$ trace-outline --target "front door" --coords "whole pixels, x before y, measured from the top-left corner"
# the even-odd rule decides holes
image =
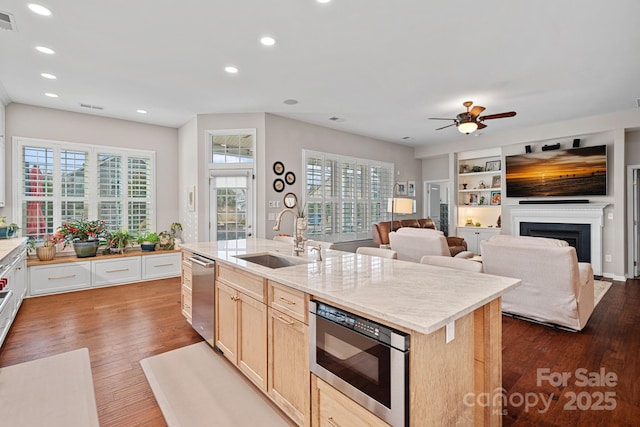
[[[253,213],[252,202],[253,198],[252,191],[253,172],[249,169],[239,169],[235,170],[210,170],[210,211],[210,241],[244,239],[253,236]]]

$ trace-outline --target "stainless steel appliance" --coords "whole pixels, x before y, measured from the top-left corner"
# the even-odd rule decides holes
[[[192,264],[192,326],[205,340],[210,345],[214,348],[215,342],[214,316],[215,302],[215,261],[198,255],[194,255],[189,258]]]
[[[316,375],[393,426],[409,426],[409,335],[373,321],[318,301],[310,301],[310,370]]]

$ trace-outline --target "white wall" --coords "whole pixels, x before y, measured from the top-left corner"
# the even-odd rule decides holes
[[[446,143],[420,147],[415,150],[416,157],[423,159],[427,166],[433,163],[433,159],[448,154],[488,148],[501,147],[502,156],[524,152],[525,145],[530,145],[538,152],[543,145],[561,142],[561,148],[569,148],[574,138],[581,138],[581,146],[606,144],[608,152],[608,195],[601,197],[589,197],[590,201],[610,203],[605,210],[605,223],[603,231],[603,254],[612,254],[612,262],[602,264],[604,276],[622,279],[626,273],[627,246],[626,242],[631,231],[627,232],[626,221],[626,165],[630,163],[625,152],[632,146],[629,155],[640,161],[640,150],[634,146],[639,140],[637,129],[640,129],[640,109],[633,109],[617,113],[543,125],[496,134],[486,133],[478,137],[461,139],[454,143]],[[510,206],[517,204],[517,200],[510,200],[503,195],[502,217],[503,231],[508,234],[511,221],[509,211]],[[613,219],[608,219],[609,212],[613,215]]]
[[[157,212],[155,228],[159,231],[169,229],[171,223],[179,219],[179,211],[175,196],[178,192],[178,176],[176,159],[178,158],[178,133],[177,129],[97,116],[21,104],[11,103],[6,108],[6,159],[5,163],[7,183],[6,206],[0,210],[2,215],[6,216],[11,222],[13,189],[11,183],[12,172],[11,165],[12,148],[11,140],[13,136],[26,137],[67,142],[91,144],[156,151],[156,202]]]
[[[178,131],[178,194],[179,222],[183,225],[182,237],[182,241],[191,243],[197,241],[198,222],[197,207],[200,201],[196,198],[195,204],[196,210],[190,211],[188,200],[188,194],[191,188],[198,188],[198,166],[197,147],[198,143],[197,132],[197,118],[194,118],[181,127]]]
[[[340,131],[294,120],[271,114],[266,114],[266,123],[267,143],[265,156],[266,180],[262,186],[266,195],[266,200],[282,201],[285,193],[292,192],[302,201],[304,192],[302,186],[304,170],[302,162],[302,150],[307,149],[393,163],[395,164],[397,181],[416,180],[417,216],[421,215],[422,200],[421,171],[421,162],[413,158],[413,148]],[[297,176],[294,185],[287,185],[284,191],[279,193],[274,190],[272,184],[276,176],[272,169],[274,161],[281,161],[285,167],[285,171],[292,171]],[[272,231],[273,221],[267,221],[267,238],[271,238],[278,233],[292,233],[292,223],[288,218],[283,220],[280,232]],[[258,207],[267,218],[269,213],[277,213],[281,208],[268,208],[266,202]]]

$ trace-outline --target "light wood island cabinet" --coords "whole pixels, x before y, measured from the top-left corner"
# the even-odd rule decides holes
[[[215,321],[216,337],[216,345],[231,362],[237,365],[240,370],[262,390],[267,391],[267,310],[265,294],[266,280],[258,276],[230,267],[218,264],[217,268]]]
[[[308,305],[309,295],[287,287],[272,281],[268,281],[269,286],[268,333],[268,394],[279,407],[294,421],[300,426],[310,426],[310,383],[308,345],[309,340],[308,331]]]
[[[514,279],[488,278],[480,274],[473,286],[484,283],[498,290],[483,303],[466,310],[437,328],[426,330],[416,329],[380,318],[369,312],[339,303],[331,292],[319,295],[324,289],[315,285],[317,271],[306,265],[290,267],[297,270],[295,274],[274,270],[262,277],[260,270],[234,263],[235,251],[230,255],[211,250],[209,243],[189,247],[197,253],[200,247],[204,248],[202,255],[216,259],[216,344],[233,363],[250,379],[295,423],[302,426],[388,426],[381,419],[311,373],[309,369],[309,347],[308,304],[311,299],[325,302],[410,334],[409,391],[409,426],[456,425],[498,426],[502,424],[502,406],[494,399],[489,406],[468,404],[465,396],[485,393],[490,396],[501,387],[501,303],[499,290],[518,285]],[[246,251],[259,253],[270,249],[273,243],[257,239]],[[325,265],[341,265],[350,261],[353,255],[344,253]],[[286,285],[293,275],[297,285]],[[332,282],[332,293],[342,285]],[[328,274],[318,282],[329,283]],[[448,276],[442,279],[460,280]],[[342,300],[350,298],[340,293]],[[358,292],[350,286],[349,292]]]
[[[182,262],[181,285],[181,309],[182,313],[190,324],[192,323],[192,264],[189,260],[193,253],[183,251]]]

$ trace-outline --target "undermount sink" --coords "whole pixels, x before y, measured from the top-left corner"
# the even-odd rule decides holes
[[[261,265],[273,269],[298,265],[308,263],[309,261],[300,259],[296,259],[267,253],[262,253],[260,254],[254,254],[240,255],[234,256],[237,258],[245,260],[245,261]]]

